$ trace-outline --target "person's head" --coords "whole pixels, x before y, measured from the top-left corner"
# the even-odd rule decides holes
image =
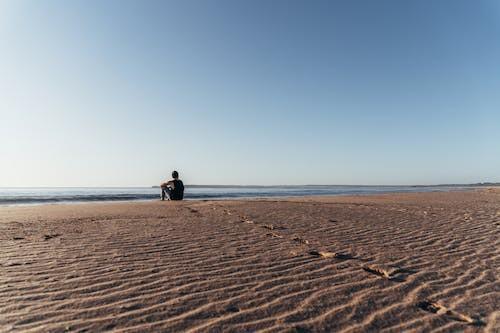
[[[175,179],[178,179],[179,177],[179,175],[177,171],[173,171],[172,173],[172,177]]]

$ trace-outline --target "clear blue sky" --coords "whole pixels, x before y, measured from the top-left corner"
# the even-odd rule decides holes
[[[178,169],[186,183],[207,184],[423,184],[500,181],[500,2],[495,0],[385,1],[104,1],[0,1],[0,186],[135,186],[156,184],[168,177],[171,169]]]

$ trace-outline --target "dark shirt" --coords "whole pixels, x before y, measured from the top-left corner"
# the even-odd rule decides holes
[[[177,179],[174,179],[173,181],[174,185],[173,183],[174,186],[170,194],[170,199],[173,200],[183,200],[184,192],[184,186],[182,181]]]

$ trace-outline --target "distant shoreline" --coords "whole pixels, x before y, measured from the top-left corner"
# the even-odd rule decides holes
[[[333,197],[354,195],[358,196],[362,195],[410,193],[447,192],[464,191],[487,188],[488,186],[365,186],[288,186],[274,187],[268,186],[262,187],[246,186],[229,187],[223,186],[211,187],[204,185],[200,187],[186,187],[185,199],[189,201],[224,200],[245,200],[277,198],[281,199],[306,197]],[[70,204],[118,202],[124,202],[155,201],[160,199],[159,191],[155,188],[73,188],[65,189],[61,188],[55,189],[45,188],[47,189],[15,189],[0,191],[0,207],[7,206]]]
[[[301,186],[302,187],[330,187],[334,186],[345,187],[500,187],[500,183],[472,183],[470,184],[448,184],[426,185],[341,185],[319,185],[315,184],[297,185],[195,185],[197,184],[190,185],[186,185],[186,187],[197,188],[242,188],[247,187],[260,188],[279,187],[284,188]],[[160,186],[153,185],[151,188],[160,188]]]

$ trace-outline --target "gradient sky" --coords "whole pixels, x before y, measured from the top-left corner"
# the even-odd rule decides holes
[[[207,1],[44,1],[0,0],[0,186],[149,186],[167,178],[174,167],[188,184],[425,184],[500,181],[500,2],[446,0],[410,1]]]

